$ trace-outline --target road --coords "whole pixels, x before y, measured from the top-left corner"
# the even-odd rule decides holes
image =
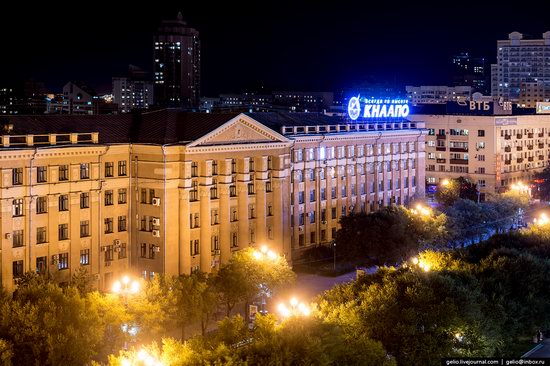
[[[548,338],[543,340],[542,344],[543,346],[532,353],[531,353],[526,357],[524,358],[550,358],[550,338]]]

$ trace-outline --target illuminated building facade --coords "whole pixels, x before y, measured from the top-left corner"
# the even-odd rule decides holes
[[[2,206],[0,226],[2,244],[1,281],[5,289],[14,289],[14,278],[27,271],[51,271],[59,281],[68,281],[77,268],[84,267],[93,275],[99,288],[106,288],[112,279],[129,270],[151,279],[157,273],[188,274],[195,270],[210,272],[229,259],[235,250],[265,243],[288,258],[313,245],[329,243],[334,239],[340,217],[351,213],[368,212],[389,204],[405,204],[424,192],[424,140],[426,133],[421,124],[387,119],[385,123],[355,123],[323,115],[263,113],[251,114],[203,114],[163,110],[139,115],[10,117],[3,120],[0,191]]]

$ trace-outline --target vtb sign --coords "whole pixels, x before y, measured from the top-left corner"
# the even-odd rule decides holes
[[[348,105],[348,115],[351,120],[364,119],[389,118],[404,118],[408,116],[410,112],[410,110],[407,99],[368,99],[358,96],[350,98]]]

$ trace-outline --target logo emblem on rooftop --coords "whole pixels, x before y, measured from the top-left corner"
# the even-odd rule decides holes
[[[361,109],[359,96],[355,97],[353,97],[349,99],[348,106],[348,113],[349,117],[353,120],[356,120],[359,116],[361,112]]]

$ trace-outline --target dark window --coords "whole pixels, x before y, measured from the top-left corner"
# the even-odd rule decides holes
[[[126,216],[118,216],[118,231],[121,232],[128,230],[125,228],[127,227],[126,222]]]
[[[69,239],[68,230],[68,224],[59,224],[58,227],[58,240],[65,240]]]
[[[113,231],[113,218],[105,218],[104,221],[105,229],[105,233],[112,233]]]
[[[198,177],[198,163],[194,162],[192,162],[191,167],[191,177]]]
[[[200,247],[199,244],[200,243],[198,239],[194,240],[191,240],[190,243],[190,252],[191,256],[194,256],[199,254]]]
[[[39,227],[38,226],[36,234],[37,232],[36,240],[37,244],[47,243],[46,231],[46,227]]]
[[[89,221],[87,220],[80,222],[80,237],[88,237],[90,234],[89,225]]]
[[[141,243],[140,252],[141,259],[142,258],[146,258],[147,252],[147,244],[145,243]]]
[[[13,261],[13,278],[17,278],[23,275],[24,271],[24,269],[23,260],[19,260],[17,261]]]
[[[157,246],[154,244],[150,244],[149,247],[149,259],[155,259],[155,255]]]
[[[113,205],[113,190],[106,190],[105,193],[104,202],[106,206],[111,205]]]
[[[485,135],[485,130],[478,130],[478,137],[484,137]]]
[[[68,180],[69,176],[69,170],[68,165],[60,165],[58,169],[58,179],[59,181],[63,181]]]
[[[253,195],[255,193],[254,188],[254,183],[249,183],[248,186],[248,193],[249,195]]]
[[[105,247],[104,246],[105,256],[105,262],[109,262],[113,260],[114,258],[114,249],[113,245],[109,245]]]
[[[127,174],[127,161],[123,160],[125,161],[119,161],[118,164],[118,176],[126,176]]]
[[[13,168],[12,171],[12,184],[15,185],[22,185],[23,183],[23,168]]]
[[[46,273],[47,269],[47,257],[45,256],[41,256],[43,257],[37,257],[36,260],[36,272],[40,274],[42,274]]]
[[[69,254],[67,253],[61,253],[57,256],[59,256],[58,265],[58,269],[61,270],[68,269],[69,267]]]
[[[37,214],[46,213],[47,211],[47,197],[43,196],[45,197],[38,197],[36,203],[36,210]]]
[[[84,164],[80,164],[80,179],[89,179],[89,164],[87,163],[82,163]]]
[[[124,188],[118,190],[118,202],[119,204],[123,204],[127,203],[127,190]]]
[[[216,160],[215,159],[212,163],[212,175],[218,175],[218,164]]]
[[[12,236],[13,234],[13,247],[20,247],[24,245],[24,231],[22,230],[14,230]]]
[[[217,185],[214,186],[210,188],[210,193],[211,199],[217,199],[218,197],[218,192]]]
[[[89,194],[88,192],[84,192],[80,194],[80,209],[89,208]]]
[[[37,167],[37,181],[38,183],[42,183],[47,182],[47,167],[45,166],[41,166]]]
[[[236,232],[232,232],[231,235],[231,248],[237,248],[238,246],[238,234]]]
[[[83,249],[85,250],[80,250],[80,265],[89,265],[90,255],[90,249]]]
[[[114,163],[112,162],[105,162],[105,177],[113,177],[114,175]]]
[[[119,259],[122,259],[127,257],[127,244],[125,243],[121,243],[120,246],[118,256]]]
[[[235,197],[237,196],[237,192],[236,187],[235,185],[230,185],[230,197]]]
[[[144,188],[142,188],[141,191],[141,200],[140,202],[145,204],[146,202],[147,204],[147,190]]]
[[[155,190],[153,189],[149,189],[149,199],[148,203],[151,204],[153,203],[153,198],[155,198]]]
[[[272,185],[271,181],[267,181],[266,184],[266,188],[265,186],[266,192],[272,192]]]
[[[69,208],[69,202],[68,195],[60,195],[59,198],[59,211],[67,211]]]

